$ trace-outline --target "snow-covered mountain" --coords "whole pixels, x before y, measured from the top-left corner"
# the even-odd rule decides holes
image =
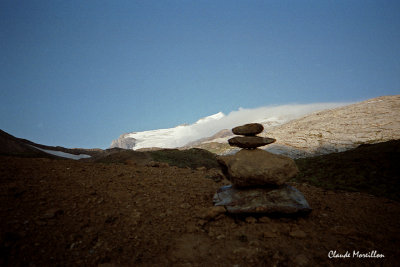
[[[176,148],[185,146],[201,139],[210,137],[225,129],[230,129],[236,126],[247,123],[256,122],[262,123],[266,129],[282,124],[310,113],[323,110],[337,107],[345,105],[345,103],[317,103],[315,104],[298,104],[275,106],[263,107],[252,109],[246,109],[240,108],[239,110],[230,112],[227,116],[221,112],[200,119],[194,123],[181,125],[171,128],[127,133],[123,134],[117,139],[112,141],[110,148],[115,147],[138,150],[138,149],[163,148]],[[224,142],[229,136],[229,134],[219,135],[221,137],[220,142]]]
[[[174,148],[183,146],[187,143],[190,142],[193,136],[198,136],[199,132],[204,128],[202,126],[219,120],[226,116],[221,112],[202,118],[193,124],[189,125],[180,125],[173,128],[161,129],[138,132],[127,133],[122,135],[117,139],[112,142],[110,148],[117,147],[128,149],[134,149],[134,150],[146,148]],[[213,133],[209,133],[210,136]],[[205,132],[204,134],[209,134]]]

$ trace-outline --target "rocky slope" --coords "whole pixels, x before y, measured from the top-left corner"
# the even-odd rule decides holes
[[[288,155],[293,158],[298,158],[348,150],[362,144],[376,143],[396,139],[400,139],[400,95],[394,96],[384,96],[345,106],[313,113],[298,119],[290,121],[281,125],[273,126],[265,124],[265,130],[261,135],[277,139],[277,142],[265,148],[266,150],[275,153]],[[233,153],[235,150],[226,145],[226,140],[233,136],[233,135],[226,135],[222,138],[209,138],[202,142],[194,142],[193,147],[207,149],[220,154]]]
[[[362,144],[368,144],[382,142],[395,139],[400,139],[400,95],[379,97],[347,106],[315,113],[279,126],[272,129],[263,135],[275,137],[278,141],[271,148],[294,155],[316,155],[342,151],[350,149]]]

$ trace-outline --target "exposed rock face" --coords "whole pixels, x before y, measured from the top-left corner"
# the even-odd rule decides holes
[[[232,131],[234,134],[238,135],[253,136],[260,133],[264,130],[264,128],[261,124],[257,123],[249,123],[251,124],[247,124],[233,128]]]
[[[220,188],[214,196],[213,200],[216,206],[225,206],[228,212],[233,214],[244,213],[278,213],[283,214],[306,213],[310,212],[311,209],[308,203],[302,194],[294,187],[287,185],[275,189],[269,188],[260,188],[238,189],[233,186],[229,185]]]
[[[132,149],[134,148],[136,143],[136,139],[131,137],[127,137],[128,134],[123,134],[117,139],[112,141],[110,148],[118,147],[119,148],[128,149]]]
[[[292,157],[290,150],[302,151],[303,155],[297,156],[307,156],[325,154],[335,152],[339,152],[354,148],[361,144],[377,143],[396,139],[400,139],[400,95],[380,97],[354,104],[330,110],[321,111],[287,123],[276,127],[268,131],[268,135],[277,138],[277,142],[267,148],[272,150],[276,147],[282,150],[286,150],[286,154]]]
[[[241,136],[237,137],[233,137],[228,140],[229,145],[248,149],[253,149],[258,147],[267,145],[275,142],[276,140],[277,139],[254,136],[245,136],[239,137]]]
[[[280,186],[295,176],[298,172],[298,168],[292,159],[281,155],[276,155],[260,149],[248,150],[243,149],[233,155],[223,156],[218,157],[218,161],[221,165],[225,175],[232,183],[240,187],[259,185],[268,185],[275,184]]]

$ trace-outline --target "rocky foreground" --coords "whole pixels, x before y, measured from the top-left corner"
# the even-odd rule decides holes
[[[214,178],[220,174],[215,170],[170,167],[166,164],[137,165],[133,160],[122,164],[113,163],[109,164],[38,158],[21,158],[0,156],[0,227],[1,231],[0,248],[0,266],[147,266],[151,265],[168,266],[396,266],[400,252],[400,202],[365,194],[325,190],[304,184],[289,183],[302,192],[313,210],[308,216],[295,218],[285,217],[281,218],[259,217],[248,215],[241,217],[227,215],[221,207],[213,207],[212,198],[217,189],[230,182]]]

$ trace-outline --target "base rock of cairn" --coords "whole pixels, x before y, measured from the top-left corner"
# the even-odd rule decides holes
[[[277,213],[284,214],[307,213],[311,211],[310,207],[301,192],[295,188],[289,185],[285,185],[279,188],[272,189],[268,187],[240,189],[231,185],[220,187],[214,196],[213,200],[216,206],[225,206],[227,212],[234,214],[249,213]]]
[[[271,213],[286,214],[308,213],[311,209],[308,204],[302,193],[295,188],[286,184],[287,181],[296,176],[298,169],[294,161],[290,158],[285,156],[273,154],[257,148],[258,147],[275,142],[275,139],[255,136],[263,131],[263,125],[256,123],[252,123],[233,128],[232,132],[236,134],[246,135],[243,137],[235,137],[228,140],[230,145],[244,148],[235,154],[226,156],[221,156],[217,159],[227,179],[231,181],[233,185],[221,187],[214,196],[213,201],[215,206],[225,206],[228,213]]]
[[[295,163],[292,159],[285,156],[273,154],[264,150],[258,149],[251,150],[243,149],[233,155],[223,156],[219,157],[218,161],[222,168],[224,174],[234,185],[239,187],[273,185],[282,185],[293,177],[298,173],[298,169]]]

